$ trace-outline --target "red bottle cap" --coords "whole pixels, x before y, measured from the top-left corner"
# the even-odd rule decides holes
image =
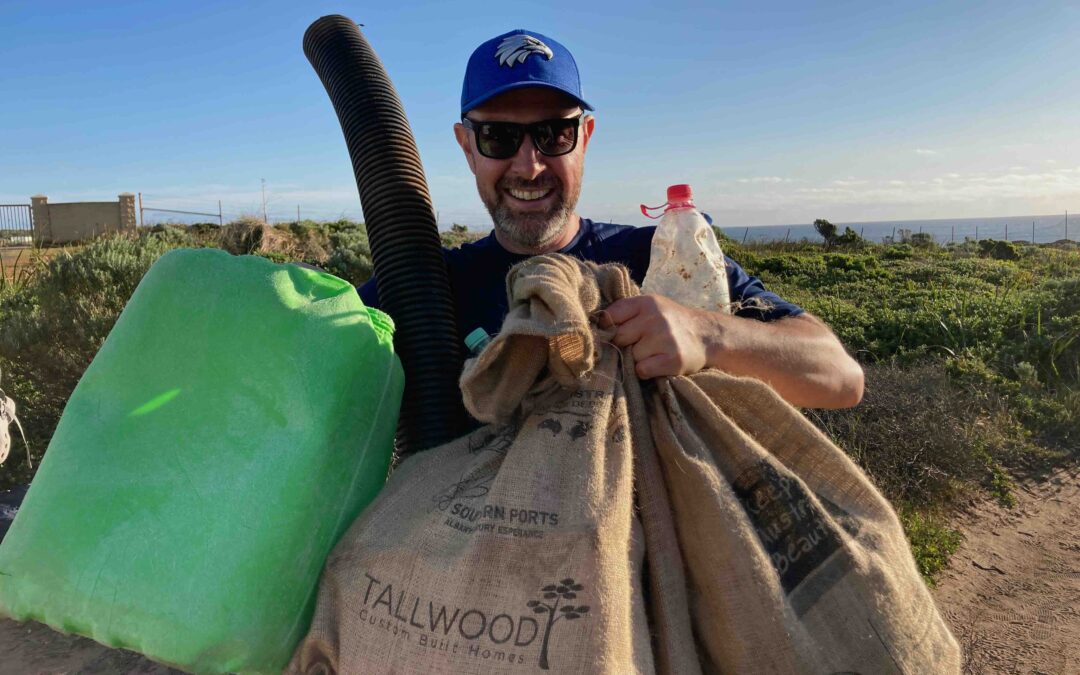
[[[644,204],[640,205],[641,213],[649,218],[657,219],[663,216],[653,216],[648,213],[659,209],[670,210],[676,208],[694,207],[692,190],[690,185],[686,184],[671,185],[667,189],[667,203],[656,207],[649,207]]]
[[[670,208],[685,206],[693,206],[693,193],[690,185],[686,184],[670,185],[667,190],[667,200]]]

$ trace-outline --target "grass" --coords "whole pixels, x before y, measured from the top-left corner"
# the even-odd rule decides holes
[[[899,511],[921,571],[931,579],[960,542],[948,524],[950,513],[983,496],[1011,506],[1016,481],[1078,458],[1080,427],[1080,247],[983,241],[940,247],[922,239],[882,246],[852,239],[829,248],[809,242],[742,245],[722,237],[725,251],[779,294],[823,318],[864,366],[868,382],[864,402],[855,409],[806,413],[860,464]],[[6,260],[0,288],[0,366],[5,372],[5,390],[16,400],[34,453],[46,448],[68,396],[147,268],[165,251],[180,246],[217,246],[237,253],[314,264],[359,285],[373,274],[370,249],[364,225],[344,220],[329,222],[304,221],[270,226],[249,217],[228,225],[158,226],[133,235],[114,235],[14,267]],[[0,487],[29,480],[33,473],[23,464],[9,461],[0,468]],[[479,236],[459,226],[443,234],[443,245],[455,246]]]
[[[0,298],[19,292],[25,288],[32,280],[41,265],[46,254],[42,250],[35,247],[0,250]]]
[[[947,524],[949,513],[985,495],[1011,508],[1017,479],[1039,475],[1059,463],[1077,460],[1080,443],[1080,253],[1074,248],[985,241],[942,247],[930,243],[883,246],[864,243],[827,251],[817,244],[799,243],[742,246],[727,240],[725,250],[772,289],[823,318],[864,365],[868,383],[863,403],[855,409],[809,413],[867,472],[899,510],[921,571],[930,579],[960,542]]]
[[[898,511],[901,521],[909,540],[918,568],[931,587],[935,584],[936,575],[946,567],[949,559],[963,541],[962,534],[949,526],[947,517],[921,509],[902,506]]]

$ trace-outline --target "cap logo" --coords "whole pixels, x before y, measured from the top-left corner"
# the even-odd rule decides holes
[[[518,34],[505,37],[496,50],[495,57],[501,66],[512,67],[517,64],[523,63],[531,54],[539,54],[550,60],[554,57],[552,50],[540,40],[532,36],[524,34]]]

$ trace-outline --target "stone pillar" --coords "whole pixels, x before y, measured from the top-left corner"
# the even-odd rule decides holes
[[[52,239],[52,232],[51,221],[49,213],[49,207],[46,195],[35,195],[31,197],[31,212],[33,224],[33,237],[35,242]]]
[[[135,231],[137,224],[137,217],[135,205],[135,195],[131,193],[121,193],[119,196],[119,206],[120,212],[119,227],[121,231]]]

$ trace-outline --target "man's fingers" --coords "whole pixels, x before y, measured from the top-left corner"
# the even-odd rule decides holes
[[[650,356],[642,360],[637,360],[635,366],[635,371],[640,379],[651,379],[656,377],[680,375],[679,369],[673,357],[668,354],[661,353]]]
[[[618,300],[610,304],[605,311],[608,317],[617,325],[622,324],[636,316],[641,312],[643,296],[636,296]]]
[[[637,344],[646,333],[647,323],[645,317],[640,316],[636,316],[633,319],[617,324],[616,332],[612,339],[615,344],[620,347],[624,347]]]

